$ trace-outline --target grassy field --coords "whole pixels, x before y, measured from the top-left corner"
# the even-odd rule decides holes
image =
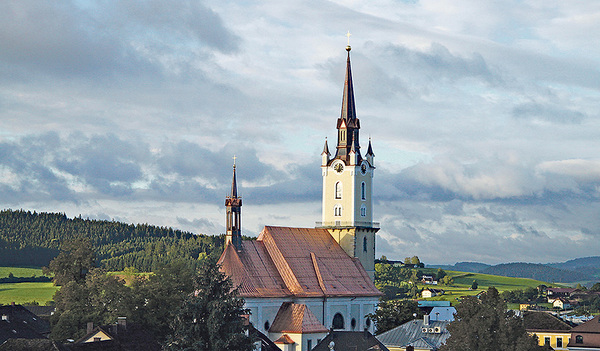
[[[0,304],[9,304],[14,301],[17,304],[22,304],[35,301],[42,305],[51,300],[58,287],[54,286],[53,283],[47,282],[49,283],[14,283],[0,284]]]
[[[12,302],[19,304],[28,303],[34,301],[38,302],[40,305],[44,305],[47,301],[51,301],[54,294],[58,288],[49,282],[36,282],[34,283],[6,283],[0,284],[0,304],[9,304]],[[16,277],[21,277],[42,276],[42,269],[38,267],[0,267],[0,278],[8,277],[9,273],[11,273]]]
[[[37,276],[42,276],[42,269],[38,267],[0,267],[0,278],[8,277],[9,273],[12,273],[16,277],[30,277],[34,275]]]
[[[417,285],[421,288],[426,288],[443,289],[446,294],[434,297],[426,300],[440,300],[456,302],[462,296],[472,296],[476,295],[482,291],[487,290],[490,286],[494,286],[499,292],[510,290],[524,289],[530,287],[536,287],[542,284],[548,285],[548,283],[531,279],[506,277],[477,273],[470,273],[451,271],[446,271],[447,274],[454,278],[454,282],[453,286],[446,286],[442,285],[434,286],[421,284]],[[475,279],[478,284],[478,288],[474,290],[470,290],[471,284]],[[430,271],[429,273],[434,273],[434,271]]]

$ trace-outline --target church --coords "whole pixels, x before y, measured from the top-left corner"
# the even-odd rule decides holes
[[[224,250],[218,262],[223,272],[231,278],[250,313],[250,321],[254,327],[266,335],[283,350],[298,351],[310,350],[326,337],[330,330],[363,331],[374,332],[374,325],[366,316],[374,311],[381,295],[374,284],[375,238],[379,225],[373,222],[372,184],[374,169],[374,155],[370,140],[366,152],[362,156],[359,140],[360,122],[356,114],[350,59],[351,47],[346,46],[347,58],[341,113],[336,123],[337,133],[337,144],[332,158],[326,139],[322,154],[321,171],[323,179],[322,202],[322,221],[314,228],[301,228],[266,226],[255,240],[241,240],[241,214],[242,200],[237,191],[236,168],[234,163],[231,192],[225,200],[227,233]]]

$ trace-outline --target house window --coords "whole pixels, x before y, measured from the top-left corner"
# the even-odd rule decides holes
[[[578,344],[582,344],[583,342],[583,336],[579,335],[577,335],[576,338],[575,343]]]
[[[360,211],[361,217],[366,217],[366,206],[362,205]]]
[[[556,347],[561,347],[562,349],[563,345],[563,338],[561,337],[557,337],[556,342]]]
[[[342,197],[342,183],[338,181],[335,185],[335,198],[337,199],[341,199]]]
[[[334,316],[332,326],[333,329],[344,329],[344,320],[343,316],[339,313],[336,313]]]
[[[362,200],[366,200],[366,187],[365,182],[362,182],[361,185],[361,198]]]
[[[544,341],[544,345],[546,346],[550,346],[551,341],[550,337],[545,337]]]
[[[310,351],[312,348],[312,339],[308,339],[307,342],[307,351]]]
[[[268,319],[264,324],[264,330],[267,331],[269,330],[270,326]]]
[[[101,338],[99,337],[94,337],[93,340],[95,342],[100,342],[101,340]]]
[[[363,239],[363,251],[366,252],[367,252],[367,239],[366,235]]]
[[[338,217],[341,216],[342,216],[342,206],[340,205],[335,205],[334,208],[334,216]]]

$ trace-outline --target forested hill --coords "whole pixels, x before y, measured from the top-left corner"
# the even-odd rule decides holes
[[[90,240],[99,259],[101,266],[109,270],[121,270],[127,267],[134,267],[141,271],[151,271],[158,265],[177,259],[188,260],[192,265],[201,257],[207,256],[215,260],[221,254],[224,236],[198,235],[165,227],[159,227],[146,224],[125,224],[120,222],[77,218],[69,219],[65,214],[55,213],[39,213],[20,210],[2,210],[0,214],[0,266],[46,266],[58,253],[62,242],[82,235]]]

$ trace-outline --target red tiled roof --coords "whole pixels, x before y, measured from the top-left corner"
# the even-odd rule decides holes
[[[325,228],[298,228],[266,226],[256,241],[243,241],[242,250],[237,252],[232,246],[227,246],[219,260],[223,272],[230,276],[242,297],[276,297],[295,296],[299,297],[340,296],[378,296],[382,294],[377,290],[358,260],[348,256]]]
[[[571,329],[571,332],[576,333],[596,333],[600,334],[600,316],[597,316],[592,319],[582,324]]]
[[[282,336],[275,341],[274,341],[275,343],[286,344],[294,344],[295,342],[287,334],[283,334]]]
[[[269,332],[290,333],[327,333],[329,330],[319,322],[316,317],[305,304],[297,304],[289,302],[285,302],[281,306],[274,320],[272,325],[269,329]]]

